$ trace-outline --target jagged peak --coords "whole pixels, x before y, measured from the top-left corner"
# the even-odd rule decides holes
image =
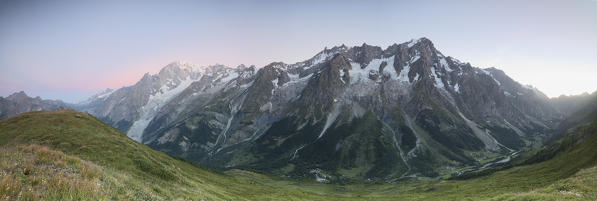
[[[342,45],[331,47],[333,48],[325,50],[322,52],[327,52],[327,53],[331,52],[338,53],[346,50],[349,48],[344,44],[340,44]]]
[[[429,39],[425,37],[423,37],[416,39],[412,39],[408,41],[401,44],[401,45],[405,45],[409,48],[415,47],[418,46],[428,46],[432,47],[434,46],[432,41]]]
[[[240,64],[235,68],[240,69],[241,69],[241,70],[246,68],[250,68],[250,66],[248,67],[244,64]]]
[[[381,47],[373,45],[370,45],[366,43],[364,43],[360,46],[355,46],[351,48],[354,49],[371,49],[373,48],[378,49],[382,49]]]
[[[164,67],[163,67],[161,71],[166,70],[180,69],[191,68],[195,67],[196,66],[186,61],[175,61],[170,63]]]
[[[176,73],[182,71],[188,71],[196,73],[206,73],[215,72],[219,71],[223,69],[244,70],[250,68],[255,68],[255,66],[254,65],[248,66],[244,64],[239,64],[239,65],[235,67],[231,67],[223,64],[217,63],[205,66],[200,66],[190,63],[186,61],[173,61],[167,65],[162,68],[158,74],[169,73]]]
[[[408,41],[398,44],[399,43],[394,43],[386,48],[384,49],[379,46],[371,45],[364,42],[359,46],[353,46],[349,48],[344,44],[343,44],[329,48],[326,46],[323,50],[319,52],[312,58],[311,59],[317,58],[322,55],[326,53],[326,56],[333,56],[338,53],[340,53],[344,51],[349,51],[352,49],[358,50],[359,49],[367,49],[374,48],[379,49],[385,52],[386,51],[390,50],[395,49],[401,45],[405,45],[410,48],[411,47],[418,45],[416,44],[421,44],[425,46],[429,46],[433,47],[433,44],[431,40],[425,37],[423,37],[416,39],[412,39]],[[442,56],[444,55],[440,53]]]
[[[390,48],[399,46],[400,45],[396,43],[392,43],[394,44],[390,45],[385,49],[390,49]]]
[[[291,66],[287,64],[282,62],[273,62],[271,63],[270,63],[261,68],[260,70],[263,69],[268,69],[268,70],[272,69],[276,69],[278,71],[286,71]]]
[[[428,43],[432,43],[432,41],[426,37],[422,37],[418,39],[419,42]]]
[[[184,66],[193,65],[188,62],[189,61],[180,60],[176,60],[178,61],[174,61],[167,65],[168,66]]]
[[[16,92],[10,95],[13,96],[13,95],[16,96],[27,96],[27,95],[24,91],[20,90],[22,91]]]
[[[24,97],[29,98],[29,96],[23,91],[18,91],[20,92],[16,92],[8,96],[7,99],[15,99],[26,98]]]
[[[286,68],[287,64],[286,64],[282,62],[273,62],[265,66],[263,67],[265,68]]]

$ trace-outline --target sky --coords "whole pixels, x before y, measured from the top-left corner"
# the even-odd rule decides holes
[[[242,64],[261,66],[277,61],[292,63],[308,59],[324,48],[343,44],[355,46],[365,43],[385,48],[394,43],[402,43],[414,38],[426,37],[433,41],[435,47],[443,53],[482,68],[495,67],[503,70],[514,79],[524,84],[533,85],[550,97],[597,91],[597,0],[513,1],[267,1],[114,1],[58,0],[52,1],[0,0],[0,97],[24,90],[28,95],[51,99],[60,99],[70,102],[79,102],[107,88],[118,88],[136,83],[147,72],[156,73],[164,66],[174,61],[185,61],[201,66],[219,63],[231,66]]]

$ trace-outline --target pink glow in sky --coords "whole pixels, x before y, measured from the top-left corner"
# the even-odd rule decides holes
[[[116,88],[136,83],[146,72],[155,73],[172,61],[183,60],[198,65],[223,64],[231,66],[242,64],[262,66],[275,61],[290,63],[306,60],[324,48],[342,44],[353,46],[365,43],[385,47],[415,38],[428,37],[441,52],[480,67],[498,67],[519,82],[533,85],[551,97],[563,94],[575,94],[597,90],[597,82],[594,77],[597,73],[597,2],[591,0],[547,1],[371,1],[157,1],[15,1],[0,1],[0,97],[22,90],[34,96],[78,102],[106,88]]]

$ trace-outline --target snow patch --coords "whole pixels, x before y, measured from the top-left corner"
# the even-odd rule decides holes
[[[170,101],[171,99],[175,97],[188,87],[195,81],[189,77],[188,77],[179,84],[179,85],[173,88],[168,88],[168,86],[163,86],[154,94],[150,96],[148,101],[145,105],[140,108],[140,116],[138,120],[134,122],[127,133],[127,136],[136,141],[141,142],[143,133],[145,129],[158,112],[160,108]]]
[[[179,144],[179,145],[183,151],[184,152],[188,151],[189,147],[190,144],[188,143],[184,140],[182,140]]]
[[[91,97],[85,100],[78,103],[79,105],[83,105],[88,104],[96,100],[100,99],[104,99],[108,97],[117,90],[115,89],[111,89],[109,88],[99,93],[94,95]]]
[[[322,170],[317,168],[318,169],[314,169],[309,172],[310,173],[314,174],[316,178],[317,183],[318,182],[325,183],[329,182],[328,177],[327,175],[324,175]]]
[[[350,82],[351,80],[351,84],[354,83],[363,82],[367,82],[371,79],[368,78],[369,72],[371,70],[378,70],[376,69],[371,69],[364,68],[362,69],[360,64],[355,62],[350,62],[351,66],[351,71],[350,69],[349,73],[351,77]]]
[[[410,69],[410,64],[407,64],[407,65],[403,67],[399,75],[398,76],[397,80],[401,81],[402,82],[406,82],[410,83],[409,77],[408,76]]]
[[[498,85],[502,85],[501,84],[496,78],[495,80],[495,77],[491,74],[492,73],[484,69],[478,69],[485,74],[490,76]]]
[[[340,113],[340,104],[335,104],[333,110],[329,113],[327,117],[326,122],[322,131],[318,137],[317,139],[319,139],[324,135],[326,131],[333,123],[336,120]]]
[[[448,72],[452,72],[453,70],[449,68],[449,66],[446,59],[445,58],[441,58],[440,61],[441,68],[442,67]]]
[[[107,97],[112,94],[112,93],[116,91],[117,90],[110,89],[109,88],[106,92],[97,96],[98,99],[102,99]]]
[[[392,134],[392,138],[394,142],[396,148],[398,149],[399,153],[400,156],[403,162],[406,166],[408,170],[402,175],[400,176],[402,177],[408,174],[411,170],[411,168],[408,162],[407,157],[401,147],[399,143],[397,138],[396,133],[392,128],[392,127],[388,125],[385,121],[379,120],[383,125],[387,127],[387,128]]]
[[[259,110],[261,111],[259,112],[263,112],[267,111],[271,113],[272,111],[272,106],[273,106],[271,102],[267,102],[267,103],[261,106]]]
[[[407,45],[409,49],[410,48],[416,44],[416,43],[420,42],[421,39],[416,39],[418,40],[412,39],[411,39]]]
[[[419,80],[420,76],[418,73],[417,73],[414,78],[413,81],[414,82]]]
[[[314,73],[307,75],[301,78],[300,78],[298,73],[296,74],[290,74],[289,72],[288,76],[289,74],[290,81],[287,82],[282,85],[282,87],[290,86],[295,84],[298,83],[307,81],[312,77]]]
[[[512,94],[506,91],[504,91],[504,95],[510,97],[514,97]]]
[[[351,62],[351,66],[352,68],[349,72],[351,79],[351,83],[368,82],[374,82],[368,78],[371,72],[375,72],[379,70],[379,68],[383,62],[386,62],[386,66],[383,68],[383,72],[380,72],[380,75],[389,75],[393,79],[398,79],[398,74],[394,68],[394,59],[395,55],[387,58],[383,57],[379,59],[374,59],[370,61],[368,65],[363,68],[362,69],[360,63]],[[378,80],[381,81],[381,79]]]
[[[300,148],[296,149],[293,155],[290,160],[293,160],[299,156],[297,155],[300,150],[304,148],[305,145],[301,146]]]
[[[435,82],[434,86],[437,88],[444,89],[444,85],[441,79],[438,74],[438,72],[436,72],[436,70],[434,66],[432,66],[431,69],[431,76],[435,77],[434,78]]]
[[[227,138],[227,133],[230,128],[232,121],[239,110],[241,109],[244,102],[246,96],[242,98],[239,103],[234,104],[232,103],[229,104],[230,114],[228,115],[230,115],[227,121],[226,127],[223,129],[221,133],[218,137],[215,144],[217,145],[220,141],[221,138],[223,138],[223,140],[224,144]],[[223,146],[216,150],[216,153],[226,147]]]
[[[238,77],[240,75],[236,72],[231,72],[233,73],[229,73],[224,76],[221,77],[220,80],[221,83],[227,83],[233,79]]]

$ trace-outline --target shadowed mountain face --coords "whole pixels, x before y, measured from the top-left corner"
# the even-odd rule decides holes
[[[21,91],[20,92],[14,93],[5,98],[0,96],[0,120],[18,114],[31,111],[51,110],[55,110],[63,108],[68,107],[64,102],[57,100],[43,100],[39,97],[31,98],[25,92]]]
[[[323,50],[312,58],[295,64],[273,63],[259,69],[242,65],[235,68],[223,66],[196,67],[185,63],[171,63],[155,75],[146,75],[135,85],[99,94],[78,105],[77,109],[91,113],[122,131],[132,138],[169,154],[189,159],[214,168],[246,168],[295,177],[313,177],[323,182],[340,179],[366,179],[389,180],[413,176],[437,176],[463,166],[476,165],[482,160],[526,148],[543,140],[562,116],[550,104],[549,99],[537,89],[519,84],[496,68],[480,69],[441,54],[427,38],[401,43],[384,48],[364,44],[358,47],[339,46]]]
[[[550,101],[555,108],[566,117],[574,116],[572,115],[580,110],[585,109],[590,106],[590,104],[594,103],[597,98],[597,92],[591,93],[593,94],[585,93],[578,95],[574,95],[570,96],[562,95],[558,97],[549,99]]]

